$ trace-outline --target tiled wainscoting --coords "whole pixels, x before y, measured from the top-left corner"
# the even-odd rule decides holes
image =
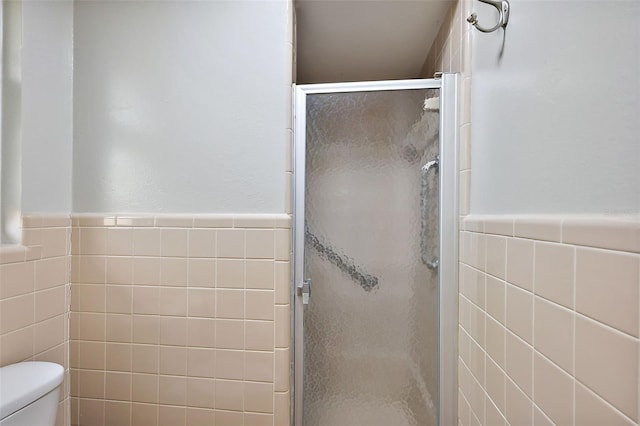
[[[181,216],[120,217],[79,215],[73,217],[72,258],[71,369],[71,424],[84,426],[205,425],[289,425],[290,259],[290,217],[286,215]]]
[[[638,218],[540,217],[495,217],[469,216],[463,220],[460,244],[459,424],[512,425],[625,425],[638,423],[639,344],[640,222]]]
[[[57,363],[64,366],[65,372],[56,425],[61,426],[69,425],[69,387],[68,353],[69,345],[69,255],[71,223],[69,216],[47,215],[28,215],[23,218],[23,246],[10,246],[0,248],[0,366],[28,360],[48,361]]]

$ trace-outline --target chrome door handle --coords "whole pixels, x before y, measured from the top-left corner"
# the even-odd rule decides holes
[[[430,161],[421,167],[421,192],[420,196],[421,208],[421,261],[430,269],[437,270],[439,262],[438,258],[435,254],[430,255],[428,246],[429,230],[428,205],[429,194],[428,175],[431,170],[437,171],[439,168],[439,155],[434,160]]]
[[[302,296],[303,302],[304,305],[308,305],[311,294],[311,279],[307,278],[297,285],[298,295],[298,296]]]

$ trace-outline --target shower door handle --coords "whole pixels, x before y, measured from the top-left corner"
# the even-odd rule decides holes
[[[303,304],[304,305],[308,305],[311,293],[311,280],[312,279],[308,278],[302,281],[297,287],[299,296],[302,296]]]
[[[439,155],[434,160],[427,162],[421,169],[421,192],[420,196],[421,212],[421,261],[430,269],[437,270],[439,262],[438,258],[436,254],[430,254],[429,245],[429,224],[428,211],[429,189],[428,178],[430,170],[437,171],[439,167]],[[437,221],[431,221],[433,222],[437,224]]]

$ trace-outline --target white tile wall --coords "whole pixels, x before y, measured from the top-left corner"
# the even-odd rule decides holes
[[[459,359],[459,424],[526,424],[601,425],[638,424],[639,349],[640,247],[640,219],[624,218],[540,217],[507,216],[499,217],[469,216],[462,221],[461,244]],[[612,239],[605,238],[611,230]]]

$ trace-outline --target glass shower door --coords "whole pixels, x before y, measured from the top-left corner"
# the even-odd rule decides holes
[[[304,212],[304,277],[311,279],[309,301],[302,309],[303,343],[297,342],[303,353],[302,425],[306,426],[361,425],[436,425],[438,421],[439,295],[437,260],[439,237],[439,184],[437,162],[439,154],[439,88],[348,92],[308,94],[306,98],[306,126]]]

